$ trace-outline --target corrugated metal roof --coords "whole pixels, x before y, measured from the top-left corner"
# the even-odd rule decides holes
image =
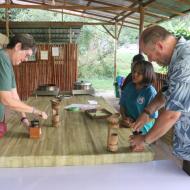
[[[144,12],[145,16],[144,17],[145,27],[174,17],[177,16],[182,16],[186,14],[190,9],[190,0],[116,0],[58,0],[16,0],[12,0],[11,6],[15,6],[19,4],[29,6],[30,9],[31,6],[38,5],[42,9],[49,9],[59,11],[66,10],[70,12],[69,13],[84,17],[96,19],[107,22],[111,23],[118,22],[122,22],[123,20],[125,26],[128,26],[128,21],[130,17],[133,17],[136,21],[133,22],[139,24],[140,16],[139,8],[140,6],[144,8]],[[6,1],[1,1],[0,8],[5,2]],[[138,25],[136,28],[138,29]]]
[[[72,23],[62,23],[56,22],[58,23],[37,22],[39,23],[33,22],[35,23],[29,22],[31,23],[27,22],[17,23],[14,22],[10,23],[10,35],[11,35],[19,33],[27,33],[31,34],[38,43],[57,43],[76,42],[80,33],[80,29],[81,31],[82,24],[78,23],[77,25],[73,25]],[[6,34],[5,24],[4,22],[0,22],[0,33]]]

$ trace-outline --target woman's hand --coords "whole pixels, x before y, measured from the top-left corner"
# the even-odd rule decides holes
[[[40,112],[42,113],[38,116],[42,117],[42,119],[47,119],[48,118],[48,114],[47,116],[46,112]]]
[[[27,118],[22,118],[21,121],[24,126],[29,127],[30,127],[31,123],[30,122]]]
[[[43,119],[47,119],[48,118],[48,114],[47,116],[46,112],[41,111],[36,109],[33,107],[33,109],[32,113],[36,115],[37,115]]]

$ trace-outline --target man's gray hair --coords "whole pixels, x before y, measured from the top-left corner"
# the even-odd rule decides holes
[[[168,31],[164,28],[160,26],[156,25],[151,27],[150,27],[144,30],[141,35],[140,40],[141,42],[142,40],[143,44],[147,44],[151,43],[154,44],[158,41],[161,40],[161,41],[165,40],[168,36],[173,36],[173,34]]]

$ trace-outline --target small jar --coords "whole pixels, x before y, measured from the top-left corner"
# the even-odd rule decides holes
[[[31,121],[31,127],[35,127],[38,128],[39,126],[39,120],[35,119]]]

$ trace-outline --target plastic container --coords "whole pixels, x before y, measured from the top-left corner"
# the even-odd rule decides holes
[[[120,98],[119,86],[117,81],[114,82],[114,87],[115,97]]]

